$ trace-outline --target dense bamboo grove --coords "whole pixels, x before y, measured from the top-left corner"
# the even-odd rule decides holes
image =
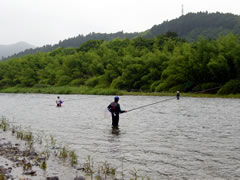
[[[58,48],[48,53],[37,53],[33,55],[27,55],[20,58],[9,59],[0,63],[0,89],[11,87],[40,87],[38,88],[53,86],[84,86],[100,88],[111,88],[127,90],[139,90],[153,92],[174,92],[177,90],[185,92],[192,92],[220,86],[226,86],[217,91],[221,94],[240,93],[240,37],[232,34],[213,40],[206,40],[202,38],[193,43],[187,42],[180,38],[174,33],[169,33],[151,39],[138,38],[130,39],[116,39],[107,42],[103,40],[92,40],[83,44],[78,48]],[[211,93],[217,93],[216,90]]]

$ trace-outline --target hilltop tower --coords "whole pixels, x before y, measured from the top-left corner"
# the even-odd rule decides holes
[[[181,14],[182,13],[181,15],[183,16],[184,14],[184,5],[182,4]]]

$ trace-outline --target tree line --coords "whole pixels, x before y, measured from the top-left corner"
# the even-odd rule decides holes
[[[58,48],[50,52],[44,53],[39,52],[33,55],[26,55],[22,57],[9,59],[0,63],[0,88],[17,87],[36,87],[59,86],[86,86],[94,88],[113,88],[125,90],[139,90],[153,92],[174,92],[178,90],[182,92],[190,92],[199,91],[220,86],[224,86],[217,92],[223,94],[240,93],[240,37],[236,35],[232,34],[220,37],[215,40],[209,40],[202,38],[195,42],[188,42],[183,39],[178,37],[176,33],[168,32],[168,33],[149,39],[141,37],[130,39],[123,39],[117,38],[111,41],[99,40],[91,40],[84,43],[79,48]]]

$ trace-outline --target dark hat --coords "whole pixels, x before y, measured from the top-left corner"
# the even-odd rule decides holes
[[[114,98],[115,101],[119,100],[119,98],[120,97],[116,96]]]

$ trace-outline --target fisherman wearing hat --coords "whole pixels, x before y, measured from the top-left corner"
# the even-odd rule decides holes
[[[111,112],[112,116],[112,128],[114,128],[118,129],[119,118],[119,114],[121,113],[128,112],[125,110],[121,110],[120,105],[118,102],[119,101],[119,97],[117,96],[115,97],[114,98],[114,102],[113,102],[107,107],[110,112]]]
[[[59,96],[58,96],[56,101],[57,107],[61,107],[61,106],[63,102],[60,98]]]
[[[176,95],[177,99],[178,101],[180,97],[180,92],[178,90]]]

